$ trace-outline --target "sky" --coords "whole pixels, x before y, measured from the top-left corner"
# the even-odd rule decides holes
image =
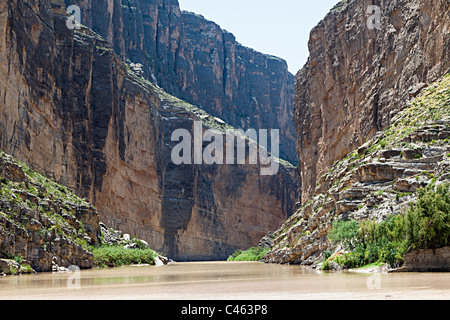
[[[214,21],[224,29],[234,34],[238,42],[261,52],[277,56],[286,60],[291,73],[296,74],[306,62],[309,55],[308,48],[309,35],[312,28],[318,24],[339,0],[225,0],[179,0],[181,9],[194,12],[203,15],[206,19]]]

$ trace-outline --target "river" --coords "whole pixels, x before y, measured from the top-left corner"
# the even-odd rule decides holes
[[[189,263],[175,263],[165,266],[156,267],[152,266],[128,267],[109,269],[100,269],[63,273],[46,273],[30,275],[0,277],[0,299],[67,300],[82,300],[86,299],[107,300],[114,299],[191,300],[279,300],[342,299],[346,300],[361,299],[378,299],[382,300],[409,299],[450,299],[450,273],[369,274],[365,273],[326,273],[299,266],[283,266],[258,263],[236,262],[193,262]]]

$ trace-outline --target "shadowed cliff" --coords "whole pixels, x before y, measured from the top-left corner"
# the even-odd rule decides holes
[[[294,164],[298,164],[298,156],[296,150],[296,134],[293,119],[293,98],[294,76],[289,73],[286,62],[280,58],[260,53],[237,42],[234,35],[220,28],[216,23],[206,20],[203,16],[181,10],[177,0],[120,0],[72,1],[66,0],[66,5],[78,5],[81,9],[82,23],[104,37],[113,47],[115,51],[122,59],[143,65],[143,76],[169,93],[192,104],[199,106],[213,115],[223,119],[235,128],[280,129],[280,156]]]
[[[29,165],[36,170],[41,171],[85,197],[98,208],[101,220],[109,226],[147,241],[151,247],[176,260],[224,259],[236,249],[256,245],[267,232],[277,228],[292,212],[297,198],[295,168],[282,165],[276,176],[260,176],[260,165],[226,165],[222,166],[192,165],[175,166],[170,160],[171,149],[174,145],[170,138],[174,129],[185,128],[192,133],[194,121],[204,117],[211,118],[206,112],[171,96],[139,75],[116,54],[111,44],[105,38],[85,27],[75,31],[66,27],[67,17],[64,1],[14,1],[0,1],[0,148]]]

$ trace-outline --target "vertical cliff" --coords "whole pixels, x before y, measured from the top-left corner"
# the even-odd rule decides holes
[[[387,127],[397,112],[403,108],[408,100],[423,88],[423,84],[433,82],[450,68],[450,3],[444,0],[384,1],[351,0],[341,2],[312,30],[309,43],[310,56],[306,65],[296,76],[294,111],[295,124],[298,135],[298,151],[300,156],[302,181],[302,198],[304,202],[310,200],[316,187],[318,178],[329,170],[337,160],[341,160],[351,151],[362,145],[377,132]],[[377,5],[380,9],[380,29],[369,28],[367,22],[373,12],[367,10],[369,5]]]
[[[122,0],[70,1],[66,0],[66,5],[75,4],[81,7],[82,15],[82,23],[101,35],[112,44],[116,53],[123,58],[143,65],[144,77],[161,87],[167,92],[194,105],[198,105],[213,115],[223,119],[235,127],[244,129],[255,128],[267,129],[272,128],[280,129],[281,143],[280,150],[282,158],[296,164],[298,160],[296,149],[296,133],[292,118],[294,76],[288,72],[286,61],[279,58],[257,52],[238,43],[233,34],[221,29],[217,24],[193,13],[181,11],[177,0]]]
[[[25,0],[0,1],[0,148],[39,171],[43,172],[85,197],[98,208],[101,220],[110,226],[145,240],[154,248],[174,259],[224,259],[236,249],[254,246],[267,231],[275,229],[292,212],[297,195],[294,169],[281,165],[277,176],[260,176],[261,165],[187,165],[175,166],[169,159],[174,144],[171,140],[172,131],[181,127],[193,132],[195,120],[214,119],[205,112],[171,96],[133,72],[114,48],[132,48],[131,39],[124,37],[115,38],[111,36],[121,32],[131,33],[140,29],[128,29],[127,24],[103,23],[101,15],[115,17],[118,12],[112,10],[121,1],[84,1],[81,5],[92,5],[90,11],[100,10],[91,23],[105,38],[85,27],[73,31],[66,26],[67,16],[63,0],[26,1]],[[157,6],[161,24],[167,6]],[[135,12],[131,4],[120,9]],[[163,48],[158,45],[155,49],[158,56]],[[151,8],[152,1],[135,2],[149,4],[146,8]],[[141,14],[147,20],[154,15]],[[140,62],[128,52],[130,59]],[[162,37],[163,30],[159,29],[158,35]],[[148,20],[144,29],[150,29]]]

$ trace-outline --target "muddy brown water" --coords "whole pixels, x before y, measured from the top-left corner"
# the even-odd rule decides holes
[[[353,273],[327,273],[299,266],[285,266],[242,262],[193,262],[191,263],[174,263],[167,266],[156,267],[152,266],[89,270],[78,272],[56,273],[47,273],[32,275],[9,276],[0,278],[0,299],[67,300],[113,299],[186,300],[278,300],[342,299],[346,300],[369,299],[393,300],[398,299],[450,299],[450,273],[411,273],[405,274]]]

